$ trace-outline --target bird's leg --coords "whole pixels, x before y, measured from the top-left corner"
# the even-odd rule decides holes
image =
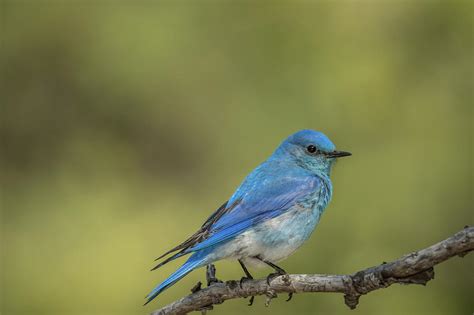
[[[208,266],[207,264],[206,272],[207,286],[209,286],[215,283],[222,283],[222,281],[217,279],[216,276],[216,269],[214,265],[213,264],[209,264]]]
[[[267,284],[270,285],[270,283],[274,277],[285,275],[288,273],[285,270],[271,262],[263,259],[259,256],[256,256],[256,258],[263,262],[274,269],[275,271],[274,273],[270,273],[267,277]]]
[[[288,274],[284,269],[269,261],[263,259],[259,256],[256,256],[257,259],[263,262],[274,269],[275,271],[274,273],[270,273],[267,277],[267,284],[270,285],[270,282],[276,277],[286,275]],[[286,301],[290,301],[292,298],[294,293],[290,292]],[[289,280],[287,279],[284,281],[287,282],[287,280],[289,285]]]
[[[238,261],[242,268],[245,274],[245,277],[242,277],[240,281],[240,288],[242,288],[242,283],[245,281],[254,279],[253,277],[248,270],[245,265],[242,261],[243,260],[238,259]],[[249,300],[249,302],[248,306],[250,306],[253,304],[254,300],[254,296],[251,296]]]
[[[242,268],[245,274],[245,276],[241,278],[240,282],[240,286],[242,289],[242,283],[247,280],[251,280],[254,279],[252,275],[250,273],[241,259],[238,259],[238,261]]]

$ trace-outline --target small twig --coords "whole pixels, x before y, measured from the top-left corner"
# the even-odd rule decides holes
[[[274,290],[268,290],[266,293],[266,298],[265,305],[267,308],[270,304],[270,303],[273,298],[277,298],[277,295]]]
[[[201,290],[202,288],[202,284],[200,280],[192,289],[191,287],[191,292],[194,293],[195,293]]]
[[[396,260],[363,270],[351,275],[329,275],[307,274],[278,276],[268,285],[266,279],[244,281],[240,287],[238,282],[233,280],[222,283],[217,283],[180,299],[152,313],[152,315],[183,314],[198,310],[208,309],[216,304],[220,304],[229,299],[244,298],[250,296],[263,295],[267,296],[266,305],[279,293],[328,292],[344,293],[345,304],[352,309],[357,306],[360,296],[371,292],[375,290],[385,288],[395,283],[404,284],[420,284],[424,285],[430,280],[434,278],[434,266],[452,257],[465,255],[474,249],[474,227],[467,226],[454,235],[440,242],[429,247],[404,256]],[[215,268],[212,274],[215,280]]]

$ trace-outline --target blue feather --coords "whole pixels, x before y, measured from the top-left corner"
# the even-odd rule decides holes
[[[195,269],[205,264],[205,260],[207,252],[201,250],[201,252],[193,254],[181,267],[172,274],[165,280],[153,289],[146,297],[147,301],[144,305],[148,304],[151,301],[157,296],[165,290],[174,284],[189,273]]]
[[[253,226],[268,219],[278,216],[282,212],[277,210],[278,211],[268,211],[267,213],[263,213],[255,217],[242,221],[218,231],[207,239],[187,250],[186,253],[199,251],[204,249],[218,244],[231,238],[232,238]]]
[[[187,253],[198,251],[225,241],[262,222],[276,217],[284,213],[293,206],[305,196],[316,189],[320,184],[320,179],[315,176],[311,176],[303,170],[297,169],[281,174],[283,175],[279,181],[262,181],[262,178],[268,175],[266,171],[273,168],[266,164],[273,162],[266,162],[249,175],[228,203],[230,204],[235,200],[240,200],[239,204],[230,211],[222,216],[211,228],[211,235],[206,239],[185,251]],[[242,193],[249,191],[253,192],[250,194]]]

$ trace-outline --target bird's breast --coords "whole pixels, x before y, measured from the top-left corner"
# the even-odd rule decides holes
[[[326,185],[320,185],[318,189],[299,201],[284,213],[279,216],[263,222],[247,230],[227,243],[222,245],[216,254],[218,259],[225,258],[241,258],[250,263],[254,262],[251,257],[259,256],[266,260],[277,262],[289,256],[297,249],[308,239],[318,223],[323,212],[331,197],[330,186]]]
[[[246,257],[259,256],[267,261],[277,262],[289,256],[305,242],[309,237],[319,221],[319,212],[315,211],[311,208],[306,208],[296,205],[286,213],[260,224],[244,233],[239,237],[241,242],[246,245],[242,251],[242,257]]]

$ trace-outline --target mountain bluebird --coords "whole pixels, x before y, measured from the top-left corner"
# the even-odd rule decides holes
[[[337,158],[352,155],[348,152],[334,150],[335,146],[323,133],[311,130],[302,130],[288,137],[269,158],[250,173],[229,200],[225,203],[208,218],[198,231],[181,244],[173,248],[157,259],[163,258],[167,255],[173,254],[157,265],[153,270],[181,256],[191,254],[188,260],[177,270],[148,294],[146,304],[193,270],[219,260],[229,258],[238,260],[246,276],[242,279],[253,279],[245,264],[265,264],[276,270],[266,278],[268,282],[275,276],[286,274],[284,270],[275,264],[289,256],[307,240],[319,221],[332,196],[332,186],[330,178],[331,168]]]

